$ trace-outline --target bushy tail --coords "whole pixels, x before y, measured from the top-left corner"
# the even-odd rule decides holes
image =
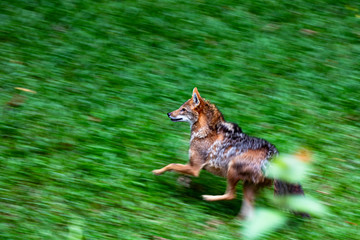
[[[275,180],[274,183],[274,194],[279,196],[290,195],[304,195],[304,192],[301,185],[299,184],[294,184],[285,182],[281,180]]]
[[[274,183],[274,194],[277,196],[296,195],[300,195],[304,196],[305,195],[301,185],[299,184],[288,183],[281,180],[275,180]],[[295,215],[298,215],[302,217],[310,218],[310,216],[308,213],[300,212],[294,212]]]

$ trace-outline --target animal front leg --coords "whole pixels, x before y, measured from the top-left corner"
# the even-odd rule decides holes
[[[198,176],[201,169],[201,167],[196,166],[192,166],[188,164],[186,165],[180,164],[176,164],[172,163],[160,169],[155,170],[151,171],[156,175],[160,175],[167,171],[175,171],[179,173],[185,174],[193,176]]]

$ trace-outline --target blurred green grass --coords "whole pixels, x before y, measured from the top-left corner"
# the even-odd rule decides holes
[[[171,239],[239,239],[241,222],[233,219],[240,207],[240,186],[238,200],[229,202],[208,203],[201,200],[201,194],[221,194],[225,188],[225,181],[203,171],[188,190],[176,182],[177,174],[171,173],[157,178],[150,171],[172,162],[186,162],[189,133],[188,125],[169,122],[165,114],[175,109],[190,97],[192,88],[197,86],[202,95],[217,105],[227,120],[239,123],[246,133],[267,139],[276,145],[281,152],[292,153],[300,147],[310,148],[315,154],[314,169],[304,186],[307,194],[314,196],[329,206],[330,212],[327,216],[304,222],[294,217],[287,227],[271,235],[268,239],[358,239],[360,210],[358,200],[360,192],[359,160],[360,46],[359,14],[360,4],[349,1],[258,1],[202,0],[189,2],[177,0],[137,1],[92,1],[88,0],[40,1],[0,1],[0,105],[0,134],[1,139],[0,152],[0,235],[2,239],[67,239],[70,229],[82,229],[83,239],[155,239],[159,237]],[[27,99],[16,107],[9,106],[19,94]],[[260,196],[257,201],[258,206],[273,207]],[[37,92],[33,94],[20,91],[14,87],[28,88]]]

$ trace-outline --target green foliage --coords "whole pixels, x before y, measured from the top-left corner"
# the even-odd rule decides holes
[[[308,213],[312,216],[323,216],[326,212],[326,208],[316,200],[314,199],[309,196],[304,197],[302,196],[292,196],[294,197],[289,197],[286,199],[286,203],[291,210],[299,212],[304,212]]]
[[[298,160],[293,156],[289,155],[281,155],[273,160],[269,166],[266,170],[266,175],[273,179],[280,179],[290,183],[297,183],[303,181],[309,168],[309,164],[303,162]]]
[[[0,191],[0,239],[65,239],[70,238],[101,239],[239,239],[238,233],[241,222],[234,219],[240,207],[240,201],[208,203],[201,200],[201,194],[221,194],[225,189],[225,181],[205,172],[187,188],[176,183],[177,175],[172,173],[159,177],[152,176],[151,170],[172,162],[185,163],[188,155],[189,126],[170,122],[165,115],[190,97],[192,88],[197,86],[202,96],[210,100],[220,108],[227,120],[238,123],[246,133],[266,139],[275,144],[282,153],[292,153],[301,145],[314,151],[315,162],[308,178],[302,181],[305,191],[327,205],[330,213],[305,223],[292,216],[289,223],[271,234],[269,239],[357,239],[360,210],[358,200],[360,191],[358,137],[360,133],[359,101],[360,97],[360,61],[358,4],[341,1],[256,1],[208,0],[190,1],[172,0],[102,1],[80,0],[44,1],[0,0]],[[273,191],[268,189],[258,197],[257,207],[275,208],[276,204],[263,197]],[[30,89],[37,93],[20,91],[16,87]],[[81,219],[81,224],[73,219]]]
[[[257,209],[255,212],[254,216],[253,216],[245,222],[245,226],[243,232],[245,239],[254,239],[262,237],[264,237],[265,233],[267,233],[273,231],[281,226],[285,223],[286,219],[280,212],[267,209]]]
[[[82,229],[83,221],[78,219],[77,220],[73,220],[68,227],[69,229],[68,238],[66,239],[71,240],[82,240],[83,238],[83,231]]]
[[[281,180],[288,183],[297,183],[305,180],[311,159],[311,154],[307,151],[303,150],[303,153],[300,152],[296,155],[285,155],[279,156],[269,163],[265,170],[266,175],[272,179]],[[265,236],[271,232],[278,228],[286,222],[286,216],[278,210],[261,209],[256,211],[254,216],[250,216],[248,220],[245,223],[243,230],[243,234],[248,239],[256,239]],[[326,213],[326,208],[316,200],[308,196],[287,194],[288,195],[277,195],[271,197],[270,201],[272,200],[279,206],[290,210],[294,213],[310,214],[310,216],[322,216]]]

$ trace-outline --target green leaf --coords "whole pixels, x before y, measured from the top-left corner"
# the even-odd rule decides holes
[[[314,215],[320,216],[326,213],[326,208],[320,203],[315,199],[312,198],[308,196],[305,197],[301,196],[292,196],[287,198],[287,204],[291,210],[292,210],[300,212],[305,212]]]
[[[274,179],[280,179],[286,181],[286,182],[295,183],[299,182],[304,179],[309,168],[309,164],[298,160],[296,157],[289,155],[284,155],[275,159],[271,162],[266,170],[266,175]]]
[[[83,228],[82,230],[83,221],[80,219],[76,219],[72,221],[71,222],[68,227],[69,230],[68,235],[68,240],[82,240],[83,238]]]
[[[245,223],[243,231],[243,235],[245,236],[245,239],[256,239],[278,228],[286,222],[286,217],[281,214],[280,212],[266,209],[259,209],[255,211],[254,216],[247,220]]]

